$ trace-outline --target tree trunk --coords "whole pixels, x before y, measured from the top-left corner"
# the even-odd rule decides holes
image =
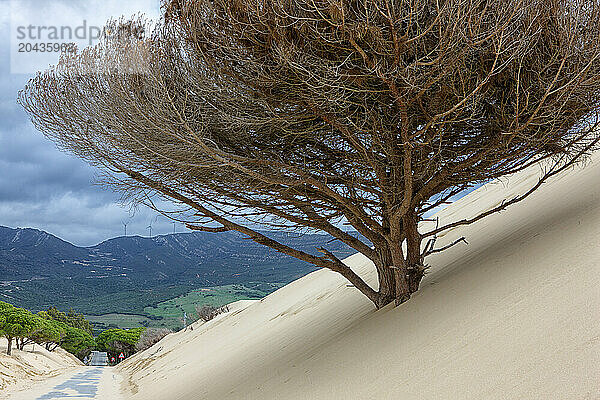
[[[406,301],[410,298],[410,291],[407,277],[408,279],[406,260],[404,259],[401,240],[393,237],[393,242],[390,246],[393,264],[392,265],[395,283],[395,295],[394,297],[396,305],[398,305]]]
[[[27,338],[22,338],[20,346],[21,351],[22,350],[24,350],[24,347],[29,344],[35,344],[35,341],[33,339]]]
[[[351,270],[341,262],[331,269],[341,274],[372,301],[378,309],[394,301],[397,306],[410,299],[412,293],[417,291],[424,274],[424,269],[421,251],[421,244],[422,238],[417,228],[417,216],[409,213],[401,219],[392,220],[386,217],[383,224],[389,234],[385,242],[376,244],[377,257],[374,261],[378,276],[379,290],[376,292]],[[406,253],[403,248],[403,241],[406,241]]]
[[[423,270],[421,252],[421,242],[422,238],[418,231],[416,214],[408,213],[401,219],[389,219],[389,229],[390,235],[388,239],[389,247],[389,254],[391,261],[388,265],[392,268],[394,281],[393,287],[395,289],[393,298],[397,306],[411,298],[411,294],[417,291],[421,280],[423,276]],[[378,271],[380,275],[379,279],[385,283],[388,278],[384,268],[383,271]],[[406,241],[406,254],[403,248],[403,241]],[[387,287],[392,287],[389,283]]]
[[[45,348],[50,352],[54,351],[58,345],[58,344],[52,342],[49,342],[45,343]]]
[[[417,218],[416,215],[408,214],[403,218],[403,224],[406,234],[407,254],[406,258],[407,270],[407,278],[410,294],[416,292],[419,288],[420,282],[424,275],[424,269],[423,260],[421,254],[421,244],[422,238],[418,230]]]
[[[409,288],[411,293],[414,293],[419,290],[420,284],[421,281],[424,275],[423,267],[422,265],[418,265],[414,267],[412,267],[416,269],[410,271],[408,281],[409,279]]]
[[[410,299],[411,294],[409,286],[406,265],[405,267],[404,263],[394,269],[394,273],[396,285],[396,289],[395,302],[396,306],[401,304],[405,302]]]
[[[378,250],[379,260],[376,264],[377,274],[378,272],[379,290],[378,288],[379,299],[376,305],[378,309],[388,304],[394,300],[396,289],[394,270],[391,266],[393,265],[391,251],[386,246],[386,248]]]
[[[8,342],[7,351],[7,355],[11,355],[12,351],[12,337],[7,337]]]

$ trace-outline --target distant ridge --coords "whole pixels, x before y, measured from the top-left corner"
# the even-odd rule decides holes
[[[187,285],[191,287],[209,286],[253,281],[266,282],[288,282],[314,270],[312,266],[281,254],[253,242],[238,232],[213,233],[201,232],[180,233],[150,237],[124,236],[109,239],[91,247],[79,247],[44,231],[31,228],[11,228],[0,225],[0,299],[38,310],[52,304],[79,304],[78,299],[127,291],[140,291],[163,287]],[[341,257],[353,254],[353,250],[338,241],[329,242],[332,237],[323,235],[287,235],[282,232],[265,233],[285,243],[292,243],[304,251],[316,253],[316,248],[325,245]]]

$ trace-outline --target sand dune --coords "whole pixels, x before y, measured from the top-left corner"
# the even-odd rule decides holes
[[[5,398],[8,394],[26,390],[41,381],[67,372],[83,364],[74,356],[60,348],[52,352],[47,351],[41,345],[26,345],[23,351],[17,349],[13,346],[11,357],[6,354],[7,341],[3,337],[0,341],[0,399]]]
[[[407,304],[375,311],[371,303],[335,273],[322,270],[295,281],[266,298],[188,331],[170,335],[152,348],[127,360],[118,368],[125,376],[125,388],[133,399],[197,399],[600,399],[600,158],[597,154],[585,169],[577,168],[558,176],[525,201],[469,227],[455,229],[440,239],[440,245],[465,235],[470,245],[460,245],[427,260],[433,265],[420,290]],[[531,186],[539,175],[539,167],[533,167],[505,181],[482,187],[439,213],[441,221],[472,216]],[[374,270],[361,255],[352,256],[345,261],[373,284]]]

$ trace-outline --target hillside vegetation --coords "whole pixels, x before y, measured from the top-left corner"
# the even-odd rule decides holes
[[[53,306],[63,309],[74,308],[87,315],[99,315],[113,313],[144,315],[151,318],[153,314],[147,314],[145,308],[186,294],[195,289],[237,284],[247,286],[248,293],[245,298],[251,298],[255,288],[263,295],[315,269],[309,265],[244,239],[242,234],[231,232],[218,235],[200,232],[185,233],[147,238],[133,236],[113,238],[91,247],[78,247],[45,232],[33,229],[13,229],[0,226],[0,299],[34,310],[41,310]],[[322,235],[288,236],[282,233],[272,233],[281,240],[298,242],[307,251],[312,252],[332,238]],[[354,252],[340,242],[331,242],[330,247],[340,256],[346,256]]]
[[[82,316],[71,311],[67,314],[60,312],[55,308],[51,308],[46,311],[41,311],[35,314],[28,310],[0,301],[0,333],[7,341],[7,356],[12,354],[13,346],[22,351],[26,345],[31,344],[43,345],[50,352],[60,347],[82,360],[96,345],[91,334],[91,325]]]
[[[164,301],[152,306],[145,307],[142,314],[111,313],[100,315],[87,315],[86,318],[94,324],[94,332],[98,333],[103,330],[111,328],[124,328],[149,327],[164,328],[172,330],[178,330],[184,327],[184,314],[188,323],[195,321],[197,317],[197,308],[206,305],[218,307],[240,300],[260,299],[272,292],[283,284],[259,283],[250,282],[244,285],[239,284],[200,288],[195,289],[183,295]]]

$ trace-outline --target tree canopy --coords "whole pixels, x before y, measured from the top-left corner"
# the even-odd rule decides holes
[[[15,307],[10,304],[0,301],[0,334],[8,340],[7,354],[11,354],[13,339],[21,351],[28,343],[37,343],[45,346],[47,350],[52,351],[58,346],[82,359],[96,346],[93,336],[88,332],[53,318],[59,312],[55,308],[35,314],[26,309]],[[81,324],[80,318],[76,316],[76,321]],[[68,313],[74,315],[81,315],[74,312]]]
[[[546,180],[574,164],[597,147],[600,100],[600,0],[369,0],[360,2],[349,0],[172,0],[163,2],[163,18],[152,31],[141,18],[114,21],[106,27],[101,43],[78,54],[65,54],[58,65],[35,76],[18,97],[36,127],[62,148],[103,169],[108,184],[122,192],[125,201],[144,202],[193,229],[215,232],[236,230],[265,245],[315,265],[341,273],[379,308],[392,301],[405,302],[418,287],[427,267],[425,258],[454,244],[435,247],[438,235],[457,226],[472,223],[526,198]],[[523,193],[471,218],[439,225],[427,222],[425,215],[473,186],[514,173],[541,161],[544,169],[539,182]],[[372,260],[378,272],[378,289],[373,288],[324,247],[318,257],[262,235],[259,226],[280,229],[326,232]],[[157,207],[156,197],[170,200],[181,208],[177,211]],[[357,238],[342,228],[349,224],[363,236]]]
[[[75,311],[71,307],[67,313],[62,312],[55,307],[49,307],[44,313],[46,318],[61,322],[72,327],[80,329],[92,334],[92,327],[90,322],[86,320],[84,315]]]
[[[42,313],[39,313],[35,316],[38,321],[37,328],[27,335],[28,342],[33,342],[46,345],[46,349],[51,350],[55,349],[60,343],[67,331],[63,325],[45,317]],[[24,345],[27,342],[23,342]]]
[[[76,356],[80,359],[82,359],[86,356],[93,350],[96,348],[96,343],[94,337],[89,333],[83,330],[69,326],[65,326],[66,333],[60,343],[60,347]]]
[[[17,340],[18,346],[22,349],[25,339],[35,335],[43,328],[41,319],[29,311],[25,309],[15,307],[7,303],[0,302],[0,311],[1,319],[0,332],[8,341],[7,354],[11,354],[13,339]]]
[[[115,356],[122,352],[123,352],[126,357],[136,352],[136,346],[146,328],[123,329],[109,329],[100,333],[96,340],[98,350],[107,352]]]

